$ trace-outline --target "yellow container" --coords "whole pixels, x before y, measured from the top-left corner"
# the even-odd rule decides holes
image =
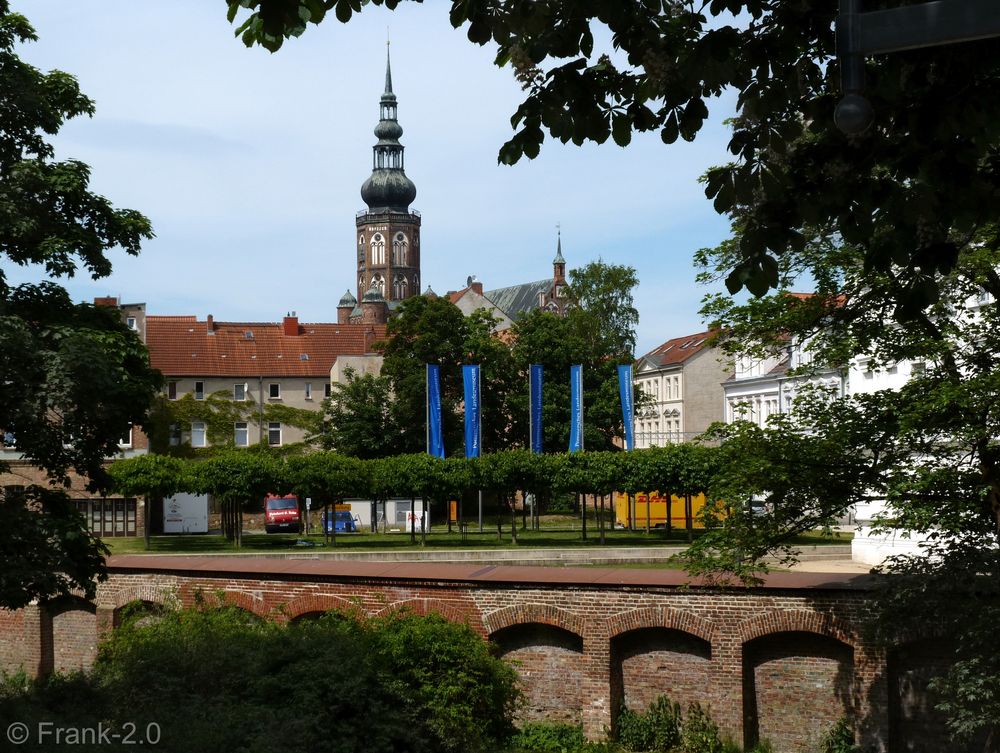
[[[647,519],[650,528],[666,528],[669,515],[670,527],[683,529],[688,524],[685,509],[685,497],[681,495],[672,495],[668,497],[655,491],[650,493],[640,492],[635,495],[633,528],[647,528]],[[616,524],[622,527],[629,527],[629,498],[625,493],[615,492],[615,512]],[[692,527],[697,528],[704,528],[698,516],[706,503],[704,494],[691,495],[691,509]]]

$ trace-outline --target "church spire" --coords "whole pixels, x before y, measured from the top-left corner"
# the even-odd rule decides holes
[[[373,173],[362,185],[361,196],[371,211],[396,211],[407,212],[409,205],[416,197],[416,187],[404,174],[404,148],[399,141],[403,131],[397,120],[397,99],[392,90],[391,67],[387,42],[385,89],[380,99],[380,119],[373,132],[378,140],[373,149]]]
[[[389,50],[389,42],[388,39],[386,45],[387,49],[385,83],[384,95],[393,95],[392,87],[391,70]]]

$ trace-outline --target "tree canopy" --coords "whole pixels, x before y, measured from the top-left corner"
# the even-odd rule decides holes
[[[142,240],[153,237],[149,221],[135,210],[119,209],[89,189],[89,167],[78,161],[57,161],[48,137],[56,133],[67,119],[93,113],[93,105],[70,75],[59,71],[44,73],[20,60],[14,49],[37,38],[25,17],[10,11],[8,0],[0,0],[0,258],[0,433],[24,458],[40,466],[56,484],[68,483],[70,470],[78,471],[93,489],[108,488],[104,459],[118,452],[121,438],[144,422],[160,376],[150,368],[144,346],[113,311],[72,302],[63,288],[51,282],[12,286],[7,279],[9,265],[41,264],[50,277],[70,277],[81,270],[97,278],[111,273],[108,251],[118,248],[137,254]],[[77,588],[93,594],[94,580],[102,571],[103,546],[86,534],[82,516],[55,491],[34,488],[0,497],[0,552],[11,567],[0,594],[0,606],[9,608]]]
[[[867,268],[885,271],[895,264],[900,286],[894,291],[902,314],[933,301],[939,276],[953,269],[959,252],[977,230],[992,221],[1000,180],[995,158],[1000,137],[1000,41],[994,39],[900,52],[866,59],[864,76],[876,119],[865,133],[850,138],[838,130],[832,116],[841,95],[835,41],[836,2],[792,3],[781,0],[714,0],[702,3],[636,0],[452,0],[449,18],[475,45],[496,44],[496,65],[509,68],[522,84],[525,98],[511,118],[514,134],[500,149],[499,160],[507,165],[538,154],[546,135],[564,142],[607,141],[626,147],[634,132],[658,131],[665,144],[697,138],[715,97],[733,89],[737,94],[737,112],[729,145],[733,160],[708,172],[704,188],[719,212],[739,214],[745,224],[725,278],[731,292],[746,288],[758,295],[778,285],[778,260],[803,251],[807,226],[825,227],[857,246]],[[287,37],[298,36],[332,12],[343,23],[364,7],[360,0],[229,0],[229,16],[243,42],[276,51]],[[610,31],[610,47],[600,48],[595,25]],[[373,4],[396,8],[398,0],[373,0]]]
[[[852,504],[873,502],[884,508],[874,521],[875,531],[905,530],[928,538],[927,557],[899,557],[886,564],[880,630],[890,643],[922,631],[952,636],[953,665],[934,685],[953,731],[967,741],[998,736],[993,700],[1000,694],[1000,665],[992,643],[997,617],[996,585],[1000,577],[1000,379],[996,366],[1000,345],[999,279],[1000,245],[991,225],[960,250],[950,273],[939,277],[937,301],[898,316],[899,264],[883,270],[866,266],[864,250],[828,234],[814,232],[793,264],[790,256],[780,270],[781,292],[740,304],[725,296],[708,296],[704,312],[719,324],[723,348],[735,355],[759,356],[794,342],[808,354],[791,374],[799,380],[800,399],[793,414],[772,417],[764,429],[744,422],[717,428],[720,473],[713,482],[712,495],[730,503],[730,514],[710,522],[712,528],[689,553],[695,570],[723,568],[746,575],[764,554],[784,546],[791,535],[843,514]],[[817,370],[830,368],[850,372],[851,392],[841,400],[806,386]],[[698,254],[707,278],[723,274],[737,252],[740,227],[735,240]],[[875,376],[906,368],[910,378],[897,389],[871,389]],[[814,296],[789,295],[790,286],[805,278],[816,283]],[[767,501],[768,515],[754,517],[747,507],[751,498]]]

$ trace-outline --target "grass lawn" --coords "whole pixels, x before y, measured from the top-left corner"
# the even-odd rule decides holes
[[[512,543],[508,521],[499,540],[494,521],[491,526],[486,523],[481,534],[477,525],[471,526],[464,540],[456,528],[450,535],[442,525],[426,535],[426,543],[422,547],[419,532],[413,544],[409,533],[360,534],[340,534],[327,545],[321,533],[312,535],[245,533],[241,551],[219,534],[161,535],[151,537],[150,553],[175,554],[229,553],[238,551],[262,553],[340,551],[350,552],[467,549],[488,550],[522,548],[595,548],[600,546],[599,532],[588,522],[588,538],[584,542],[581,531],[557,526],[565,521],[548,521],[543,518],[541,531],[518,530],[518,543]],[[675,529],[668,534],[663,529],[649,532],[605,529],[605,547],[632,547],[683,546],[687,541],[686,531]],[[850,543],[854,533],[836,533],[829,535],[816,531],[799,537],[793,543],[804,546]],[[145,553],[144,539],[138,538],[110,538],[104,540],[113,554]],[[701,533],[695,529],[694,537]]]

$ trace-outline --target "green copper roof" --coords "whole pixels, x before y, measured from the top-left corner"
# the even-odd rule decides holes
[[[390,58],[387,45],[386,78],[385,90],[380,101],[380,118],[374,132],[378,142],[373,148],[373,172],[361,186],[361,197],[371,211],[381,211],[392,210],[406,212],[416,196],[416,188],[412,181],[405,175],[403,154],[404,148],[399,141],[403,131],[397,120],[396,98],[392,90]]]
[[[548,292],[552,284],[552,278],[548,279],[501,288],[484,292],[484,296],[491,301],[511,319],[515,320],[521,315],[539,308],[539,295]]]

